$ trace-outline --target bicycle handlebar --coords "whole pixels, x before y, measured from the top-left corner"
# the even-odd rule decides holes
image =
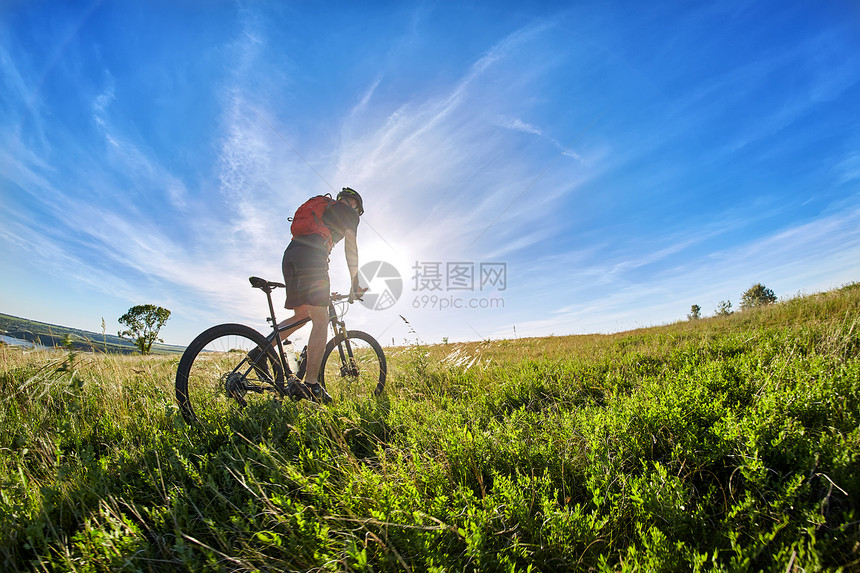
[[[349,295],[341,295],[337,293],[331,293],[330,298],[330,302],[335,302],[346,301],[351,304],[357,300],[360,301],[362,300],[361,295],[357,296]]]

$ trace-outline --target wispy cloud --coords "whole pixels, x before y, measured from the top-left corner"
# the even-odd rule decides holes
[[[833,167],[837,174],[839,183],[844,184],[857,179],[860,179],[860,152],[850,152]]]
[[[505,120],[501,125],[505,128],[536,135],[542,135],[542,131],[538,128],[530,124],[524,122],[518,118]]]
[[[108,72],[109,82],[101,94],[97,96],[93,104],[93,119],[100,127],[104,128],[105,124],[105,120],[104,118],[108,108],[115,99],[115,90],[114,81]]]

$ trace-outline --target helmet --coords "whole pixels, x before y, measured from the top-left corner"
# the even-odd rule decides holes
[[[343,198],[351,198],[358,202],[358,206],[357,211],[359,215],[363,215],[364,211],[363,205],[363,201],[360,195],[354,190],[348,187],[344,187],[341,192],[337,196],[337,200],[341,200]]]

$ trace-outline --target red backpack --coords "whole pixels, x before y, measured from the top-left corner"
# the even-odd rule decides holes
[[[336,201],[329,195],[320,195],[311,198],[300,206],[291,220],[291,234],[295,237],[316,234],[321,236],[325,239],[328,250],[332,249],[333,244],[330,231],[322,222],[323,214],[328,207]]]

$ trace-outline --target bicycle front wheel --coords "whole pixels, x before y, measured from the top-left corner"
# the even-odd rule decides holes
[[[176,396],[186,422],[214,428],[231,408],[243,407],[251,403],[269,398],[271,393],[283,388],[284,374],[276,352],[259,332],[246,326],[237,324],[223,324],[208,329],[195,338],[181,357],[176,374]]]
[[[378,395],[384,390],[387,373],[386,360],[382,349],[378,342],[368,334],[360,331],[350,330],[344,335],[340,334],[328,342],[323,358],[320,374],[320,381],[332,397],[337,400],[349,397],[361,398]]]

